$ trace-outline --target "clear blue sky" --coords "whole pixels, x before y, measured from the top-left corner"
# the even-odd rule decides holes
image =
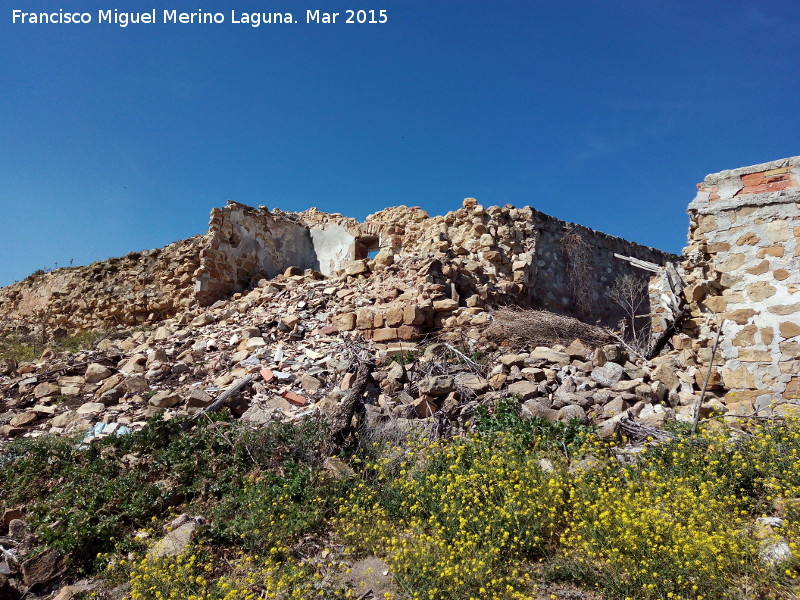
[[[24,277],[37,268],[80,264],[166,244],[205,231],[209,210],[229,200],[299,211],[311,206],[360,218],[387,205],[419,205],[434,215],[458,208],[463,197],[475,196],[484,204],[529,205],[554,216],[677,253],[684,246],[688,224],[685,209],[706,173],[800,154],[800,20],[797,2],[636,0],[579,2],[400,0],[254,2],[162,0],[117,2],[7,0],[0,9],[0,286]],[[61,7],[96,14],[98,9],[221,11],[229,22],[231,12],[292,10],[301,23],[255,27],[244,25],[24,25],[11,23],[11,10],[56,10]],[[304,24],[306,8],[344,12],[348,8],[387,9],[388,24]]]

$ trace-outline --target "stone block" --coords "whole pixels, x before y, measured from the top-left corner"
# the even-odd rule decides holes
[[[447,299],[433,300],[433,307],[436,312],[451,312],[457,308],[458,308],[458,303],[455,299],[445,298]]]
[[[374,314],[372,310],[368,308],[359,308],[356,313],[356,327],[360,330],[365,330],[373,328],[374,318]]]
[[[536,397],[539,391],[536,383],[531,381],[523,380],[511,384],[508,388],[508,393],[519,398],[524,401]]]
[[[377,342],[395,341],[399,339],[398,330],[399,329],[386,327],[385,328],[375,329],[372,333],[372,339]]]
[[[787,321],[780,323],[779,328],[780,335],[784,338],[792,338],[800,335],[800,323],[790,321]]]
[[[715,268],[718,272],[727,273],[737,269],[744,265],[746,258],[744,254],[738,253],[728,255],[725,259],[715,261]]]
[[[759,302],[775,295],[777,291],[777,288],[767,282],[760,281],[746,286],[746,289],[749,299],[754,302]]]
[[[733,311],[727,312],[722,315],[724,319],[731,320],[738,324],[743,325],[747,324],[754,315],[759,314],[754,310],[749,308],[747,309],[738,309]]]
[[[756,254],[757,258],[772,257],[783,257],[785,253],[785,247],[781,244],[776,244],[768,247],[760,248]]]
[[[772,353],[768,350],[755,350],[751,348],[740,348],[738,351],[738,360],[745,362],[772,362]]]
[[[721,372],[723,381],[726,388],[731,389],[756,389],[754,378],[746,366],[742,365],[734,370],[724,367]]]
[[[415,305],[406,305],[403,310],[403,323],[406,325],[421,325],[425,323],[425,314],[419,306]]]
[[[771,313],[783,316],[796,314],[800,312],[800,303],[794,303],[796,304],[770,306],[767,310]]]
[[[422,331],[419,327],[408,325],[401,325],[397,330],[397,335],[400,340],[405,341],[409,341],[417,339],[422,335]]]
[[[385,322],[388,327],[397,327],[403,323],[404,313],[404,309],[401,307],[391,307],[386,313]]]
[[[356,314],[351,312],[346,312],[334,316],[332,320],[334,326],[341,331],[350,331],[356,328]]]

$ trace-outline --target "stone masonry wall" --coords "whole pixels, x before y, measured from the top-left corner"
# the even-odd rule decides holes
[[[265,207],[253,208],[246,205],[229,201],[225,207],[212,209],[208,232],[205,237],[205,245],[200,254],[200,266],[195,275],[195,296],[200,305],[207,305],[253,286],[261,278],[271,279],[291,266],[319,271],[327,275],[339,268],[343,262],[354,258],[355,236],[338,221],[350,221],[344,218],[326,220],[316,217],[323,214],[313,210],[297,215],[276,210],[271,212]]]
[[[340,328],[362,330],[365,336],[384,340],[411,339],[487,308],[510,304],[547,309],[615,327],[625,312],[608,298],[607,291],[621,277],[630,273],[640,280],[645,291],[648,274],[617,258],[614,252],[663,265],[671,255],[547,216],[529,207],[496,206],[485,208],[469,197],[458,210],[433,218],[417,207],[392,207],[369,216],[364,223],[336,214],[326,214],[313,209],[297,214],[231,203],[211,211],[208,234],[162,248],[75,269],[64,269],[0,290],[0,313],[4,328],[25,322],[36,324],[35,307],[46,307],[61,327],[72,330],[136,324],[175,315],[190,306],[204,307],[295,269],[315,271],[321,276],[344,277],[344,284],[369,288],[373,317],[368,319],[362,306],[349,306],[347,289],[335,290],[333,313],[346,315],[336,321]]]
[[[697,196],[689,206],[690,222],[689,245],[685,250],[685,299],[691,311],[691,317],[684,326],[684,346],[690,342],[703,365],[708,365],[718,324],[722,321],[722,333],[718,358],[714,362],[714,376],[739,399],[746,398],[758,409],[780,396],[786,399],[800,397],[800,233],[800,156],[709,175],[698,187]]]
[[[0,331],[14,329],[18,327],[45,326],[52,330],[60,328],[69,331],[99,329],[117,325],[131,326],[171,317],[194,302],[192,288],[194,271],[199,267],[199,254],[203,238],[196,236],[158,249],[130,253],[124,257],[105,260],[86,266],[60,269],[47,273],[33,275],[13,285],[0,289]]]
[[[334,322],[339,329],[358,330],[366,337],[380,341],[410,340],[431,329],[461,325],[488,308],[510,304],[546,309],[615,327],[625,315],[624,310],[609,299],[608,291],[620,277],[631,275],[638,280],[645,296],[649,273],[613,256],[618,253],[661,265],[678,257],[550,217],[529,207],[484,207],[468,197],[459,210],[432,218],[419,208],[394,207],[367,217],[368,235],[379,238],[380,251],[374,260],[357,261],[345,265],[345,272],[355,279],[351,285],[358,285],[359,279],[372,282],[374,289],[368,293],[376,300],[369,306],[343,306]],[[645,299],[641,307],[641,313],[648,313],[649,307]]]

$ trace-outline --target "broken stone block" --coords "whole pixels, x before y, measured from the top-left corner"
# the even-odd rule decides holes
[[[177,393],[167,390],[158,392],[149,399],[149,404],[154,407],[164,409],[171,408],[179,404],[183,400]]]
[[[65,567],[65,562],[63,554],[56,549],[51,548],[39,555],[22,563],[21,570],[24,582],[30,589],[47,583],[60,576]]]
[[[350,331],[356,328],[356,314],[351,312],[346,312],[334,316],[332,321],[334,326],[341,331]]]
[[[58,395],[61,391],[61,387],[54,383],[48,382],[44,382],[39,384],[33,389],[34,397],[38,399],[48,396]]]
[[[299,382],[300,385],[306,392],[313,393],[319,390],[322,386],[322,382],[315,377],[307,374],[305,374],[300,377]]]
[[[511,384],[508,388],[508,393],[519,398],[522,401],[534,398],[538,395],[539,389],[537,383],[526,380],[522,380]]]
[[[680,386],[680,381],[677,376],[674,368],[671,368],[666,365],[660,365],[653,371],[651,375],[653,379],[662,383],[670,391],[677,390]]]
[[[182,552],[189,544],[198,526],[198,521],[194,519],[190,519],[166,534],[163,538],[156,543],[154,547],[150,550],[149,555],[154,558],[160,558],[176,556]]]
[[[434,377],[429,377],[422,380],[418,383],[418,389],[421,395],[422,394],[433,396],[444,396],[455,390],[455,384],[453,376],[436,376]]]
[[[13,427],[24,427],[32,424],[36,422],[38,418],[38,414],[32,410],[27,412],[21,413],[15,416],[10,419],[9,424]]]
[[[523,419],[538,418],[544,419],[550,422],[554,422],[558,420],[558,411],[548,407],[544,401],[539,399],[530,399],[523,403],[520,409],[520,414]]]
[[[209,405],[213,402],[213,398],[203,390],[198,388],[192,388],[189,392],[186,398],[187,406],[194,407],[205,407]]]
[[[561,408],[558,412],[558,421],[568,421],[576,419],[583,424],[589,423],[584,409],[580,406],[576,404],[570,404]]]
[[[611,387],[622,379],[624,375],[624,370],[623,366],[615,362],[606,362],[603,366],[594,368],[590,376],[591,378],[606,387]]]
[[[344,266],[345,274],[348,275],[353,276],[369,272],[369,269],[365,260],[348,261]]]
[[[562,352],[546,347],[536,347],[530,354],[529,361],[533,361],[541,359],[549,362],[556,363],[563,366],[569,364],[570,360],[570,356],[566,352]]]
[[[447,298],[446,299],[434,300],[433,303],[433,307],[436,312],[450,312],[458,308],[458,301],[453,299]]]
[[[88,365],[84,376],[86,383],[97,383],[111,376],[112,372],[110,369],[98,363],[93,363]]]

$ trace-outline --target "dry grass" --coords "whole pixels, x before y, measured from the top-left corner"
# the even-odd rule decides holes
[[[551,346],[555,344],[568,345],[577,338],[592,347],[619,342],[618,338],[606,329],[585,323],[577,319],[542,310],[526,309],[514,307],[506,307],[496,310],[493,314],[494,321],[487,331],[487,338],[497,342],[509,342],[513,345]]]

